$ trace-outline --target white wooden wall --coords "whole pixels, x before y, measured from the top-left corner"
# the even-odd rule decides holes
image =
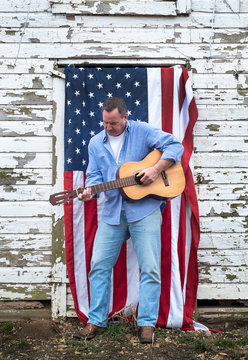
[[[248,84],[248,2],[244,0],[115,1],[43,0],[0,0],[0,151],[1,155],[0,188],[0,295],[1,299],[52,299],[53,316],[64,316],[66,312],[66,296],[67,292],[63,237],[63,210],[52,208],[48,201],[50,193],[61,190],[63,165],[61,136],[63,125],[63,80],[52,75],[53,70],[60,69],[66,64],[153,64],[157,65],[188,64],[199,114],[199,118],[194,130],[194,147],[195,180],[199,202],[201,226],[201,238],[199,252],[200,281],[198,299],[248,299],[247,278],[248,248],[247,241],[248,223],[247,210],[248,100],[247,96]],[[72,303],[68,294],[67,305]]]

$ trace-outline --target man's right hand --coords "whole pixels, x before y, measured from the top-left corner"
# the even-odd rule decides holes
[[[83,201],[87,201],[92,199],[93,197],[91,190],[91,188],[87,188],[85,189],[84,190],[84,191],[78,195],[78,200]],[[82,189],[80,185],[77,189],[79,190]]]

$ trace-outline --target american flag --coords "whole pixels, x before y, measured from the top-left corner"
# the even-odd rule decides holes
[[[88,158],[87,147],[91,138],[103,129],[101,108],[106,98],[115,96],[123,98],[127,105],[129,119],[148,122],[152,125],[175,135],[184,144],[184,152],[182,162],[186,178],[186,185],[184,193],[173,200],[167,201],[163,213],[161,263],[161,287],[160,306],[157,327],[175,327],[184,329],[207,330],[205,326],[192,321],[196,298],[198,282],[197,251],[200,233],[198,207],[192,172],[192,163],[191,158],[193,146],[192,133],[198,114],[186,68],[179,66],[167,68],[111,68],[105,67],[91,68],[65,68],[65,112],[64,145],[65,160],[64,184],[65,190],[71,190],[84,185]],[[97,198],[83,204],[77,200],[65,205],[65,235],[67,270],[76,313],[80,320],[85,324],[89,310],[90,298],[88,276],[94,238],[104,201],[104,193]],[[109,310],[109,316],[125,307],[127,315],[130,315],[129,305],[136,309],[138,304],[139,284],[139,269],[131,238],[123,246],[118,260],[113,270],[111,284],[111,298]]]

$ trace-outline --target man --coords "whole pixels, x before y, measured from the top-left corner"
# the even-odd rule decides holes
[[[110,296],[110,281],[112,269],[117,260],[123,243],[131,236],[137,256],[140,269],[140,285],[138,315],[137,322],[140,329],[140,342],[145,343],[151,343],[158,315],[160,292],[160,263],[161,241],[160,235],[161,221],[160,201],[152,198],[145,198],[132,202],[123,199],[118,190],[111,190],[104,193],[106,198],[102,215],[95,238],[89,276],[91,301],[88,322],[85,328],[75,335],[79,338],[83,337],[92,338],[98,333],[102,332],[107,325]],[[179,161],[183,152],[183,146],[174,136],[152,127],[146,123],[142,122],[129,121],[125,102],[119,98],[109,98],[104,102],[102,111],[104,130],[92,138],[89,144],[89,163],[86,173],[86,186],[97,184],[115,179],[116,172],[122,163],[129,161],[140,161],[154,149],[159,149],[162,153],[160,160],[153,166],[142,170],[139,175],[143,184],[149,184],[156,180],[160,173]],[[96,194],[91,194],[91,189],[87,187],[82,194],[78,195],[78,199],[84,201],[91,200]]]

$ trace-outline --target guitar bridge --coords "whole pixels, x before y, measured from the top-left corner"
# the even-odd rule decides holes
[[[161,175],[162,173],[162,176],[165,186],[169,186],[169,184],[165,171],[162,171]]]

